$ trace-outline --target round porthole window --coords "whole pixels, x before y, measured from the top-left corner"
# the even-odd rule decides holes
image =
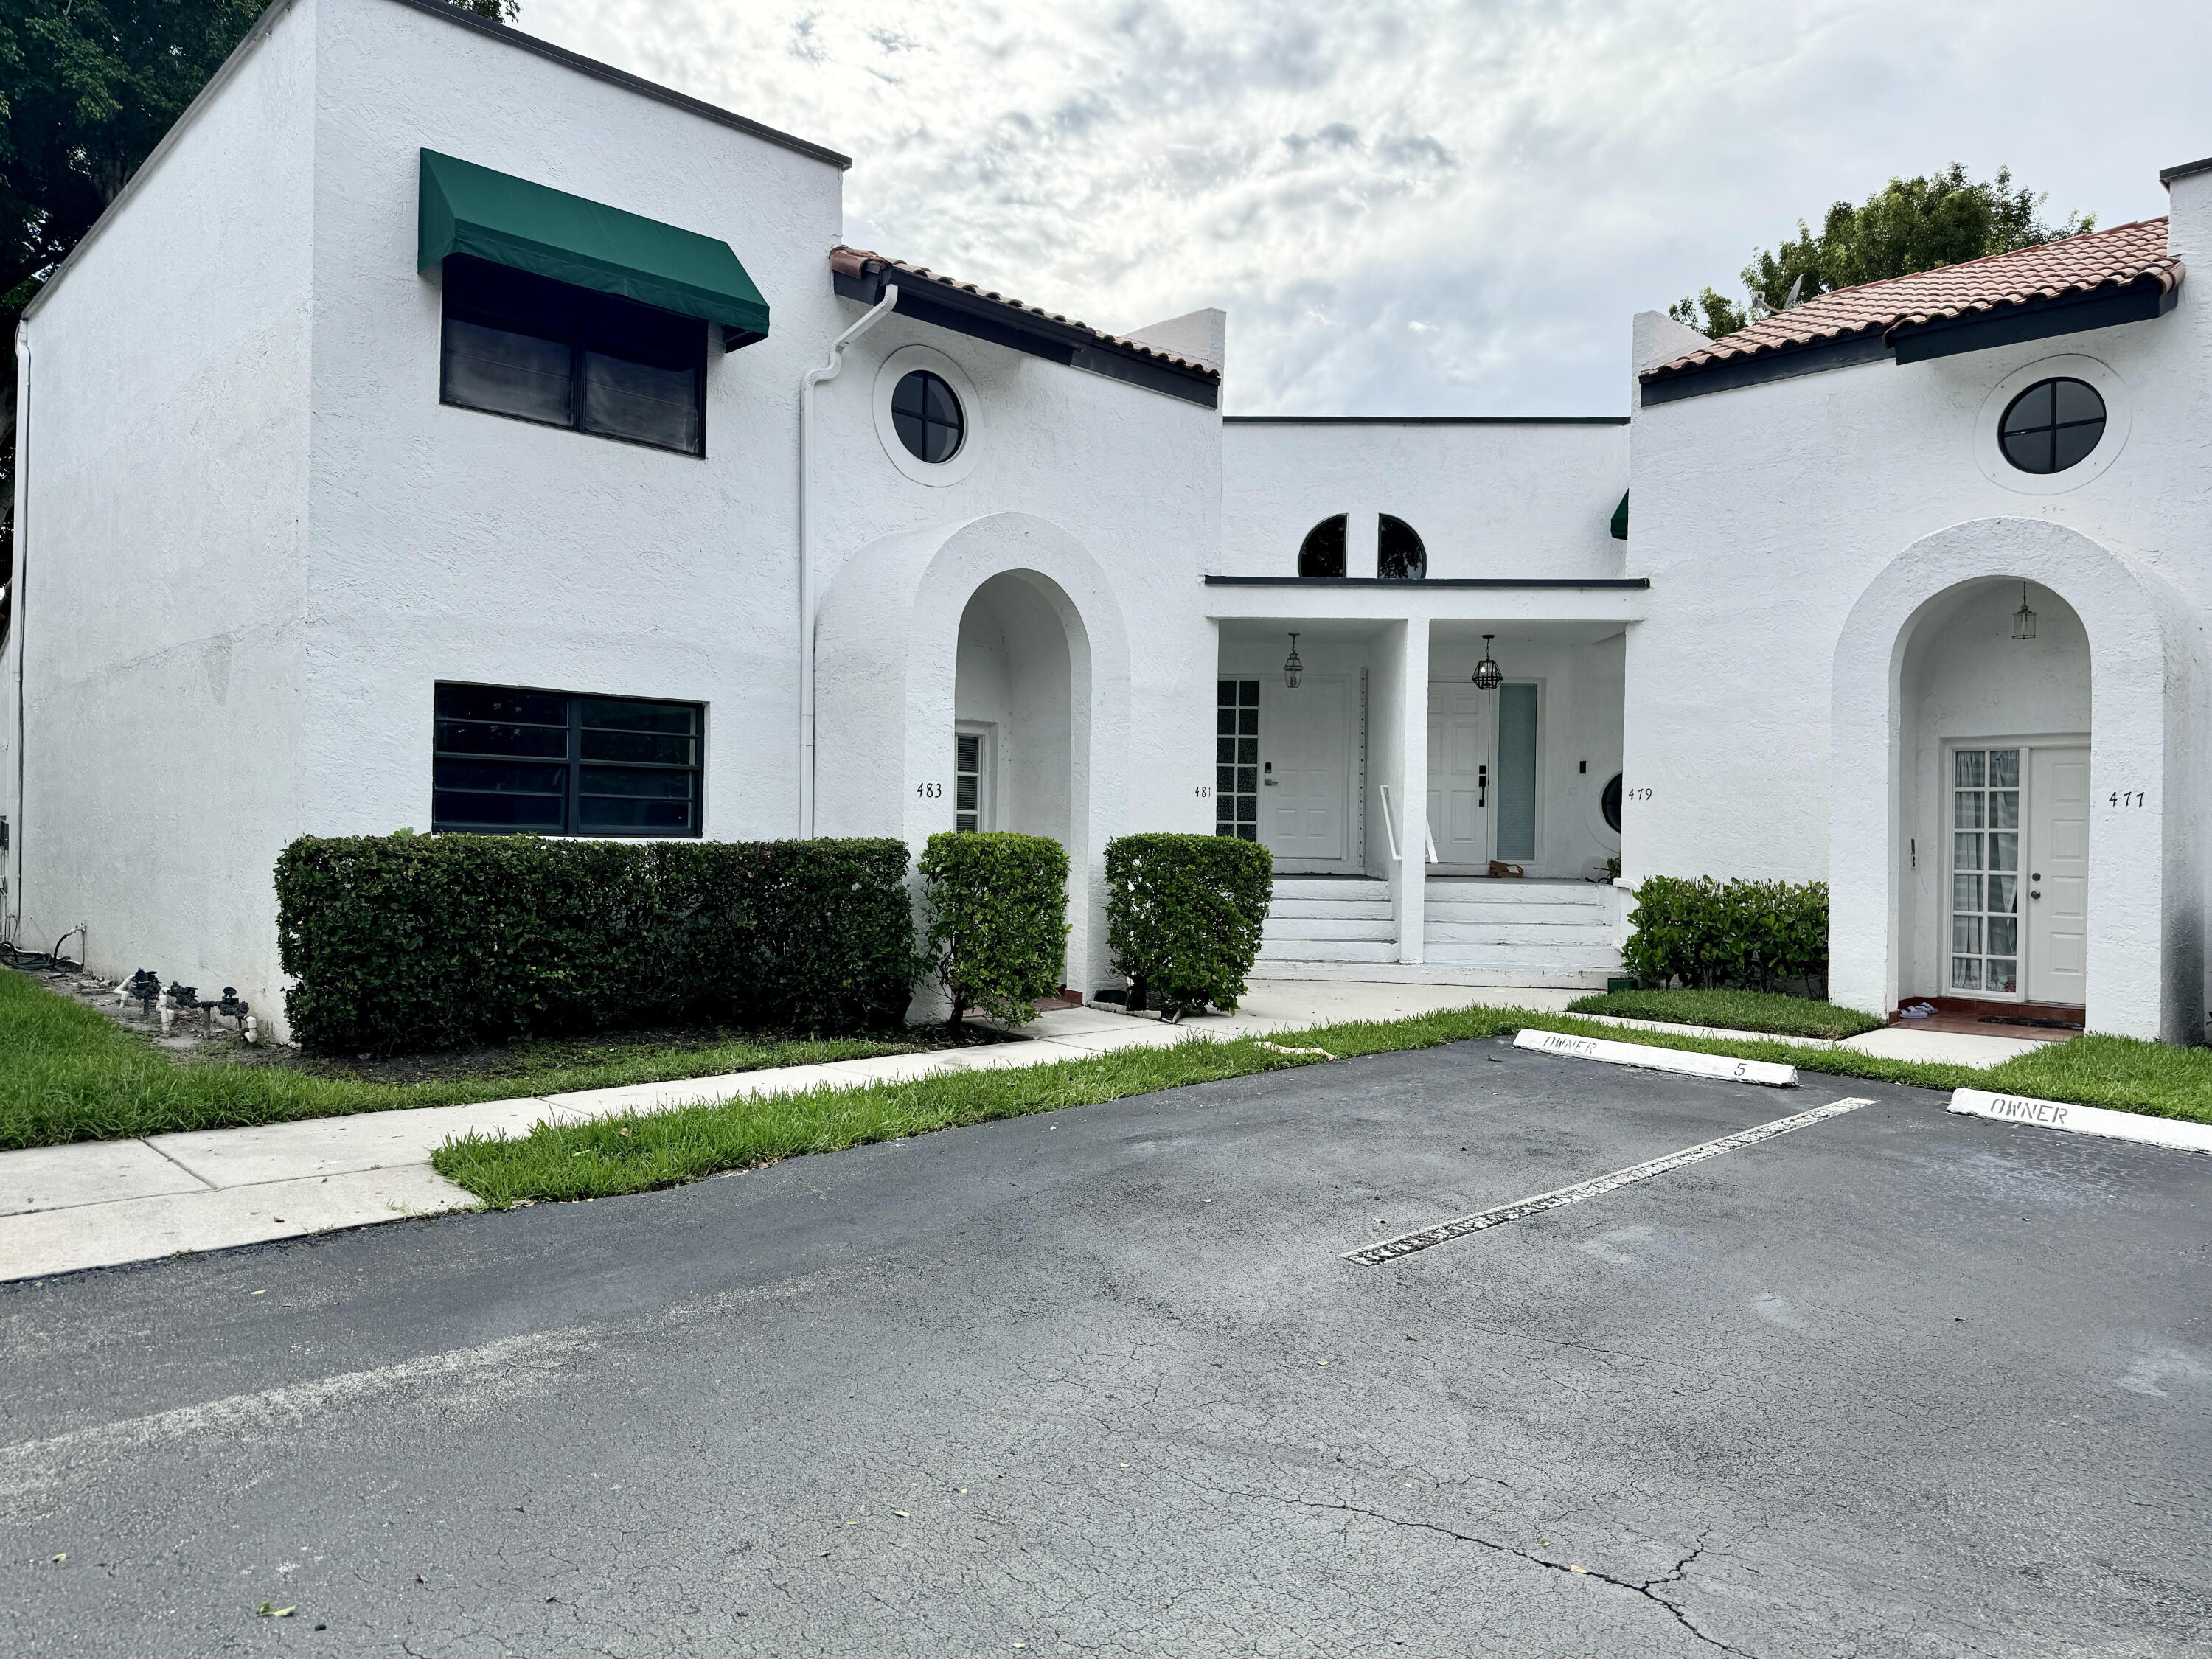
[[[2063,377],[2041,380],[2023,391],[2007,406],[1999,426],[1999,446],[2007,463],[2022,471],[2040,476],[2062,472],[2088,459],[2103,437],[2107,420],[2106,403],[2097,389],[2082,380]]]
[[[950,462],[961,450],[965,431],[964,416],[959,399],[948,382],[936,373],[918,369],[905,374],[896,385],[891,403],[892,422],[901,443],[915,458],[932,465]]]
[[[1623,775],[1615,774],[1604,787],[1601,799],[1601,811],[1606,824],[1617,834],[1620,830],[1622,822]]]

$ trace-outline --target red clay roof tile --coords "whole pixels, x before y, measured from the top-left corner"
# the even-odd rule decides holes
[[[1789,349],[2055,299],[2151,283],[2165,292],[2179,287],[2185,273],[2181,260],[2167,252],[2166,219],[2139,222],[1923,272],[1821,294],[1644,373],[1647,381]]]
[[[832,269],[849,277],[874,274],[868,267],[897,273],[902,278],[914,278],[958,290],[1034,316],[1045,318],[1104,342],[1160,361],[1218,378],[1217,367],[1159,349],[1128,337],[1114,335],[1061,314],[1053,313],[889,256],[842,245],[830,251]]]

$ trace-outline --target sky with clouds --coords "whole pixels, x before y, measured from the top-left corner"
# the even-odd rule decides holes
[[[1710,283],[1729,293],[1753,246],[1771,245],[1832,201],[1959,160],[1981,177],[2009,162],[2018,181],[2048,193],[2047,217],[2092,211],[2106,225],[2164,213],[2158,168],[2212,154],[2212,35],[2203,0],[2153,0],[2100,9],[2069,0],[525,0],[522,28],[854,156],[845,190],[848,239],[1119,331],[1206,305],[1231,313],[1225,403],[1231,413],[1585,414],[1626,409],[1629,317]]]

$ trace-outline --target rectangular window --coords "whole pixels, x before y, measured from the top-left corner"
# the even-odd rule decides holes
[[[603,836],[697,837],[702,834],[701,776],[703,706],[692,704],[442,683],[435,687],[433,830]]]
[[[2020,751],[2017,748],[1954,750],[1948,817],[1953,837],[1949,986],[1952,989],[2015,995],[2018,985],[2018,870],[2020,830]]]
[[[972,833],[989,828],[988,817],[986,733],[981,730],[956,732],[955,800],[956,833]]]
[[[1503,860],[1531,861],[1536,859],[1537,742],[1538,687],[1532,683],[1503,684],[1498,690],[1498,776],[1495,836],[1496,857]]]
[[[704,392],[708,325],[704,321],[457,253],[445,259],[441,401],[445,403],[697,455],[704,454]]]
[[[1257,680],[1222,679],[1218,682],[1217,714],[1216,835],[1250,840],[1257,840],[1257,809],[1260,785],[1259,726],[1260,684]]]

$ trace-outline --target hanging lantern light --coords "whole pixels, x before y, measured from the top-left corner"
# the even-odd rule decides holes
[[[2037,615],[2029,606],[2027,601],[2027,584],[2023,580],[2021,605],[2013,615],[2013,628],[2012,637],[2015,640],[2032,640],[2037,637]]]
[[[1301,683],[1303,664],[1295,644],[1298,636],[1295,631],[1290,634],[1291,649],[1284,665],[1285,682],[1287,689],[1297,689]]]
[[[1495,691],[1503,683],[1503,672],[1490,653],[1490,645],[1496,635],[1486,633],[1483,637],[1485,641],[1485,652],[1473,675],[1473,683],[1478,689],[1486,691]]]

